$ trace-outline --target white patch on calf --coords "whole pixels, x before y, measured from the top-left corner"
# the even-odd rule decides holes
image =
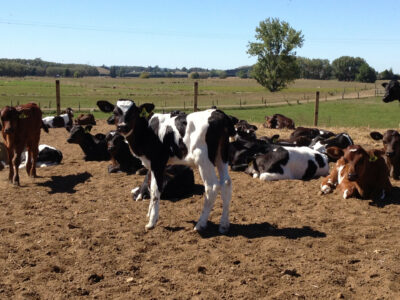
[[[328,160],[327,156],[323,154],[308,147],[302,146],[304,147],[282,147],[288,151],[289,159],[286,165],[281,165],[283,170],[283,174],[277,173],[265,172],[260,174],[260,180],[271,180],[294,179],[302,179],[308,167],[308,161],[310,160],[315,163],[317,169],[313,177],[325,176],[329,174],[329,169]],[[315,158],[316,153],[323,158],[324,166],[320,168]],[[272,150],[276,152],[276,149]]]
[[[343,175],[342,174],[343,168],[344,170],[345,165],[339,165],[341,166],[337,167],[338,175],[338,184],[340,184],[343,180],[345,176]]]
[[[124,115],[126,113],[133,104],[133,102],[128,100],[119,100],[118,102],[117,100],[116,106],[120,108]]]

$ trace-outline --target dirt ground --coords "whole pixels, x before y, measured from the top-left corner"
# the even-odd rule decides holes
[[[217,199],[207,230],[201,234],[192,230],[203,206],[203,196],[199,193],[191,197],[174,201],[161,200],[159,222],[154,230],[145,232],[148,201],[132,201],[129,190],[142,182],[144,176],[106,173],[109,162],[85,162],[80,147],[66,143],[68,133],[63,129],[52,129],[49,134],[42,132],[41,142],[57,147],[64,153],[62,165],[38,169],[39,178],[31,179],[21,171],[21,187],[14,187],[7,182],[8,170],[0,171],[0,299],[54,299],[77,298],[112,299],[372,299],[400,299],[400,182],[393,182],[396,190],[387,202],[375,203],[369,200],[343,199],[336,193],[324,196],[318,195],[321,178],[309,181],[287,180],[275,182],[262,182],[243,173],[231,172],[233,191],[230,214],[231,228],[228,235],[220,235],[217,230],[221,211],[221,199]],[[381,145],[368,137],[370,129],[332,128],[334,132],[348,131],[357,143],[371,147]],[[105,132],[113,128],[101,120],[92,133]],[[278,131],[261,129],[259,135],[270,135]],[[196,184],[202,184],[196,170]],[[286,138],[290,131],[279,131]]]

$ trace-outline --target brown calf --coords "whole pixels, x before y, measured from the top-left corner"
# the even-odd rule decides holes
[[[295,129],[295,124],[293,120],[281,114],[275,114],[272,116],[265,116],[266,122],[262,125],[267,128],[271,128],[282,129],[282,128]]]
[[[387,130],[383,135],[378,132],[371,132],[370,135],[374,140],[382,140],[383,142],[385,156],[385,160],[390,172],[391,177],[396,180],[400,179],[400,135],[398,131],[394,130]]]
[[[96,123],[95,118],[93,114],[81,114],[74,120],[74,124],[83,126],[88,125],[96,125]]]
[[[19,174],[18,170],[21,160],[21,154],[26,146],[28,153],[26,168],[26,170],[29,176],[36,177],[36,162],[38,155],[38,146],[40,138],[40,131],[43,126],[42,117],[42,113],[39,107],[34,102],[14,107],[6,106],[0,112],[1,126],[2,135],[4,139],[8,154],[8,159],[10,163],[9,174],[9,181],[16,185],[20,185],[19,178]]]
[[[345,199],[352,197],[371,198],[375,200],[379,199],[382,200],[391,192],[392,186],[389,179],[389,172],[383,157],[383,151],[374,149],[367,151],[358,145],[352,145],[344,149],[333,147],[327,149],[328,153],[333,157],[340,158],[335,165],[328,176],[324,178],[321,184],[321,192],[324,194],[330,193],[337,186]]]

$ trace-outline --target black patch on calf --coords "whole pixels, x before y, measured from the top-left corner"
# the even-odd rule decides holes
[[[323,168],[325,165],[325,163],[323,157],[319,154],[315,154],[315,159],[318,164],[319,168]]]
[[[38,157],[38,162],[53,162],[59,164],[61,161],[63,157],[61,151],[57,150],[47,147],[45,147],[39,152]]]
[[[208,150],[208,156],[210,161],[215,165],[215,161],[218,153],[218,149],[220,149],[221,158],[224,163],[228,162],[229,136],[234,136],[235,132],[233,124],[230,118],[226,114],[219,110],[214,110],[208,120],[209,126],[207,130],[205,138]]]
[[[270,151],[263,155],[258,155],[255,160],[254,165],[254,169],[260,173],[264,173],[266,172],[280,174],[284,173],[282,166],[284,166],[288,163],[289,159],[289,152],[282,147],[277,147],[275,151]]]
[[[58,128],[64,127],[66,125],[63,118],[59,116],[55,116],[53,120],[52,119],[52,123],[53,127]]]
[[[179,139],[179,144],[178,146],[175,142],[175,135],[172,127],[167,125],[163,141],[164,146],[165,145],[169,152],[169,156],[171,157],[175,156],[182,160],[183,156],[187,154],[187,149],[182,140],[183,139]]]
[[[175,120],[175,125],[182,138],[185,136],[185,133],[187,125],[187,121],[186,119],[187,115],[183,113],[179,113]]]
[[[308,180],[312,179],[315,175],[317,168],[316,164],[311,160],[308,160],[308,166],[302,178],[302,180]]]

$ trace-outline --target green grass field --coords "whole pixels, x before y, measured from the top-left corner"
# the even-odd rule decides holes
[[[381,84],[369,84],[354,82],[341,82],[334,80],[298,80],[283,91],[276,93],[269,93],[254,80],[234,78],[222,79],[199,79],[199,96],[198,101],[200,107],[210,107],[215,104],[228,113],[247,120],[260,123],[264,122],[265,115],[279,113],[292,117],[297,125],[312,126],[314,118],[314,106],[315,92],[320,90],[320,99],[319,126],[343,126],[350,127],[369,126],[375,128],[398,128],[400,122],[397,115],[400,108],[398,103],[384,104],[378,97],[352,100],[336,100],[324,101],[330,97],[341,98],[343,91],[348,95],[370,91]],[[193,106],[193,80],[172,78],[153,78],[149,79],[129,78],[86,77],[77,79],[60,78],[61,88],[61,108],[69,107],[85,109],[90,108],[96,108],[96,100],[104,99],[114,102],[120,98],[133,99],[137,103],[151,102],[155,104],[158,111],[167,110],[172,107],[185,107],[188,112]],[[32,102],[39,103],[43,111],[55,110],[55,78],[44,77],[10,78],[2,77],[0,81],[0,107],[13,104]],[[224,106],[236,106],[240,104],[245,105],[259,105],[259,107],[242,109],[229,109]],[[272,104],[286,101],[291,105],[268,106]],[[106,118],[106,114],[95,112],[96,118]],[[263,104],[263,100],[267,102],[267,107]],[[296,104],[298,100],[304,103]]]
[[[129,78],[87,77],[85,78],[60,78],[61,92],[61,107],[69,107],[94,108],[97,100],[103,99],[114,101],[120,98],[134,99],[137,103],[152,102],[158,107],[193,107],[193,80],[172,78],[153,78],[147,79]],[[319,90],[322,98],[340,95],[345,91],[345,93],[353,93],[374,89],[376,85],[352,82],[340,82],[333,80],[326,81],[316,80],[298,80],[288,88],[278,93],[271,93],[262,87],[253,79],[228,78],[224,79],[214,78],[199,80],[199,105],[203,107],[233,105],[249,105],[262,104],[264,100],[268,103],[314,99],[315,91]],[[43,109],[55,108],[55,79],[47,77],[4,78],[0,79],[0,106],[27,102],[32,101],[39,103]]]

